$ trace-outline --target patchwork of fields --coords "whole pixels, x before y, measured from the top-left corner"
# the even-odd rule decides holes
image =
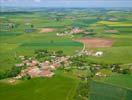
[[[57,9],[53,10],[49,9],[43,9],[42,11],[38,11],[28,12],[24,13],[20,12],[1,13],[0,22],[0,74],[5,72],[11,69],[17,62],[15,57],[22,56],[32,56],[35,50],[45,50],[54,51],[63,50],[64,54],[69,56],[74,55],[78,52],[83,51],[83,49],[90,51],[93,50],[94,52],[99,51],[103,52],[103,56],[98,57],[94,56],[87,56],[86,60],[89,64],[90,61],[96,64],[108,65],[109,64],[127,64],[132,63],[132,23],[131,16],[132,18],[132,13],[123,11],[117,13],[112,10],[82,9]],[[30,80],[24,81],[20,80],[20,83],[11,85],[0,80],[0,100],[31,100],[73,100],[76,93],[77,88],[80,81],[84,83],[89,82],[87,69],[80,68],[81,64],[85,63],[85,59],[81,58],[78,59],[84,59],[80,62],[75,60],[75,63],[79,63],[79,68],[75,69],[77,66],[68,66],[68,67],[76,67],[72,70],[65,70],[58,74],[57,71],[55,76],[51,78],[34,78]],[[132,77],[131,75],[121,76],[117,76],[112,74],[114,77],[107,77],[103,79],[99,77],[102,81],[102,84],[99,80],[99,84],[95,82],[92,83],[92,90],[89,90],[91,94],[90,100],[107,100],[131,100],[131,88]],[[83,33],[69,34],[69,32],[74,29],[80,29],[86,31]],[[57,36],[57,33],[68,33],[61,36]],[[88,98],[84,98],[79,100],[85,100]],[[94,77],[91,74],[90,77]],[[106,84],[110,82],[112,84]],[[68,73],[68,75],[64,74]],[[84,93],[83,95],[88,93]],[[80,98],[82,97],[78,95]],[[83,47],[86,46],[86,48]]]

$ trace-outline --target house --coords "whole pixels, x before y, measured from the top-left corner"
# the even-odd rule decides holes
[[[40,77],[51,77],[55,74],[49,70],[42,70],[39,74]]]
[[[34,66],[35,66],[39,64],[39,61],[35,60],[32,60],[31,62],[33,67]]]
[[[13,78],[15,79],[21,79],[22,77],[23,76],[19,75],[15,77]]]
[[[83,32],[85,30],[82,30],[78,28],[73,28],[70,33],[75,34]]]
[[[52,65],[56,68],[58,68],[62,65],[59,63],[54,63]]]
[[[23,61],[22,62],[22,63],[29,67],[33,67],[38,65],[39,63],[39,61],[35,60],[25,60]]]
[[[103,52],[101,51],[99,51],[95,53],[95,56],[102,56],[103,54]]]
[[[19,57],[21,60],[25,60],[25,57],[23,56],[19,56]]]
[[[42,68],[40,69],[46,69],[44,70],[49,69],[50,69],[50,62],[48,61],[46,61],[41,63],[38,65]]]
[[[50,66],[51,70],[55,70],[56,69],[55,66],[51,65]]]
[[[17,67],[21,67],[25,65],[22,63],[14,65]]]
[[[94,75],[101,77],[106,77],[107,75],[100,72],[98,72]]]
[[[38,77],[39,73],[40,75],[41,70],[40,69],[36,67],[37,68],[33,68],[29,70],[28,70],[27,74],[28,74],[32,77],[30,78],[34,77]]]
[[[64,65],[65,67],[70,65],[69,61],[65,60],[67,61],[64,61]]]

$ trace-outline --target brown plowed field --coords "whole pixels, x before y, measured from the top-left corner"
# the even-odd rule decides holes
[[[74,40],[82,43],[85,44],[86,48],[94,48],[107,47],[111,47],[113,43],[113,40],[112,39],[108,39],[96,38],[79,38],[81,39],[76,39]]]
[[[40,33],[45,33],[50,32],[54,32],[56,30],[53,28],[42,28],[41,30],[40,28]]]

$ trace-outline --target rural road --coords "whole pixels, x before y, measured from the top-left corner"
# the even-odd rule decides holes
[[[86,47],[84,43],[83,46],[83,47],[81,51],[72,56],[59,61],[55,61],[55,63],[59,63],[58,64],[62,62],[66,61],[70,58],[78,56],[83,52],[84,52],[84,51]]]

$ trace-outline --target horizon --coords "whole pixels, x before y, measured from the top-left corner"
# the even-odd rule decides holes
[[[40,7],[57,8],[111,8],[115,7],[120,8],[127,7],[131,8],[132,6],[132,1],[130,0],[106,0],[108,1],[104,0],[22,0],[24,1],[16,0],[0,0],[0,6],[3,7],[24,7],[28,8],[35,7],[39,8]]]

